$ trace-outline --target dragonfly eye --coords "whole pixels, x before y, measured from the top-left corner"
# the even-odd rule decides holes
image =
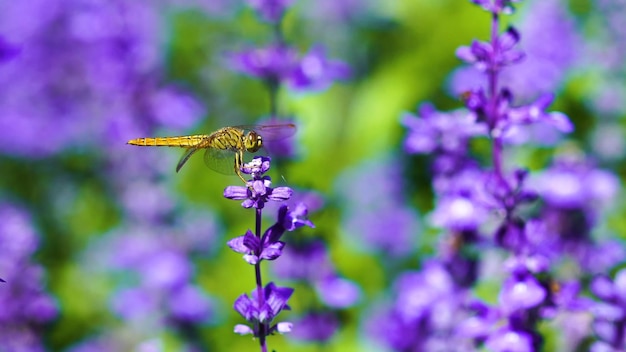
[[[260,135],[255,132],[249,132],[247,136],[247,143],[246,148],[248,151],[253,153],[259,150],[262,146],[262,139],[261,135]]]

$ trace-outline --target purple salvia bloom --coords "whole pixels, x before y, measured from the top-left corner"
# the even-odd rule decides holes
[[[273,270],[277,276],[283,279],[315,282],[334,274],[335,270],[328,254],[325,244],[320,241],[313,241],[315,242],[305,244],[299,243],[288,247],[283,253],[281,265],[274,266]]]
[[[533,345],[533,339],[531,335],[526,332],[521,331],[517,331],[509,327],[504,327],[492,335],[485,341],[485,345],[490,351],[497,352],[535,352],[536,350]]]
[[[245,235],[230,240],[227,244],[233,251],[244,254],[244,258],[249,264],[254,265],[260,262],[260,260],[276,260],[282,253],[285,243],[281,241],[274,241],[276,242],[262,244],[261,240],[257,237],[249,230]],[[258,255],[255,253],[261,253]]]
[[[314,227],[313,223],[305,218],[307,211],[303,205],[296,207],[295,211],[290,211],[288,207],[284,206],[279,209],[277,222],[266,230],[260,239],[249,230],[242,236],[237,237],[229,241],[228,245],[233,251],[244,254],[244,259],[250,264],[254,265],[258,263],[262,260],[274,260],[281,256],[285,243],[280,240],[285,231],[292,231],[302,226]]]
[[[423,104],[419,109],[418,116],[411,113],[406,113],[401,116],[401,123],[408,128],[409,134],[405,141],[405,150],[409,153],[414,153],[427,154],[436,151],[461,154],[466,152],[469,138],[477,136],[486,135],[486,125],[476,122],[476,116],[467,112],[468,111],[458,110],[450,112],[439,112],[431,104]]]
[[[547,293],[544,287],[529,273],[525,275],[517,274],[510,277],[505,281],[499,296],[500,305],[505,309],[510,312],[517,310],[529,309],[537,306],[543,302],[546,297]]]
[[[26,6],[15,2],[3,3],[0,8],[0,33],[10,32],[20,46],[29,49],[20,53],[20,57],[6,64],[0,72],[0,132],[11,130],[0,137],[0,149],[5,153],[30,157],[46,156],[76,145],[121,145],[132,136],[149,134],[157,124],[161,127],[187,128],[202,115],[198,103],[191,103],[187,95],[163,83],[156,73],[163,64],[160,53],[161,41],[160,5],[113,0],[105,1],[30,2]],[[47,10],[36,22],[27,15],[44,4]],[[47,143],[39,143],[43,137]]]
[[[288,300],[293,293],[294,289],[287,287],[277,287],[274,283],[270,282],[260,293],[256,288],[252,293],[251,299],[246,293],[242,295],[234,302],[234,309],[244,317],[255,328],[247,329],[240,325],[235,326],[235,332],[241,334],[253,333],[255,337],[260,337],[260,326],[264,326],[265,336],[275,332],[287,332],[291,329],[289,324],[279,324],[271,325],[275,317],[283,310],[291,310],[287,303]],[[260,301],[259,295],[263,295]],[[263,304],[259,305],[262,300]]]
[[[524,12],[524,18],[519,30],[524,33],[524,59],[516,65],[514,70],[503,70],[499,78],[500,86],[515,87],[516,97],[521,101],[526,102],[540,94],[557,89],[579,57],[580,40],[577,36],[572,17],[558,0],[544,0],[546,1],[530,2]],[[482,72],[474,66],[458,68],[453,74],[450,79],[449,89],[453,95],[458,96],[466,92],[480,87],[486,90],[486,84]]]
[[[253,178],[247,183],[247,187],[239,186],[230,186],[226,187],[223,194],[226,199],[243,200],[242,205],[245,208],[253,208],[262,209],[268,201],[284,201],[289,199],[293,193],[292,189],[288,187],[283,187],[271,188],[271,177],[262,175],[270,169],[270,159],[267,157],[256,157],[249,163],[242,165],[241,171],[247,174],[251,174]]]
[[[574,126],[565,114],[558,112],[545,112],[554,99],[554,94],[544,94],[534,102],[528,105],[513,108],[509,108],[505,116],[503,116],[496,128],[502,131],[506,131],[510,126],[540,123],[552,126],[564,133],[570,133],[574,130]],[[503,136],[506,138],[506,134]]]
[[[0,64],[7,61],[11,60],[18,56],[21,50],[19,47],[8,42],[4,37],[0,35]]]
[[[358,285],[349,280],[335,276],[330,276],[314,284],[318,295],[323,303],[328,307],[341,309],[342,308],[347,308],[357,303],[361,296],[361,291]]]
[[[298,66],[299,62],[298,53],[292,48],[282,45],[274,45],[264,48],[257,48],[239,53],[229,55],[228,59],[231,68],[242,73],[265,80],[269,82],[276,82],[287,81],[290,77],[292,73]]]
[[[199,288],[192,285],[188,284],[173,290],[169,299],[169,311],[171,312],[172,318],[179,322],[192,323],[207,321],[209,317],[213,316],[213,305],[209,297]]]
[[[286,83],[292,89],[298,91],[312,91],[326,89],[333,81],[348,79],[351,74],[349,67],[344,62],[329,60],[325,57],[325,50],[321,47],[313,47],[309,53],[301,58],[293,48],[280,44],[276,44],[268,47],[255,49],[228,55],[229,66],[236,71],[261,79],[272,84]]]
[[[284,14],[287,9],[291,4],[294,0],[247,0],[248,5],[258,12],[261,18],[268,22],[273,23],[278,23],[283,18]]]
[[[320,46],[315,46],[309,52],[301,58],[299,64],[290,77],[288,84],[291,88],[297,91],[318,91],[326,89],[336,80],[345,80],[351,77],[351,71],[348,65],[340,61],[332,60],[328,60],[324,49]]]
[[[512,5],[522,1],[520,0],[471,0],[471,2],[481,7],[485,10],[494,14],[512,14],[515,9]]]
[[[389,157],[369,161],[344,173],[339,179],[336,186],[337,192],[347,204],[344,208],[352,210],[345,213],[344,225],[348,234],[352,234],[351,245],[364,250],[384,252],[396,256],[409,255],[415,248],[414,243],[416,239],[415,234],[420,225],[418,216],[414,210],[404,204],[403,200],[404,192],[401,179],[400,162],[394,158]]]
[[[463,46],[457,49],[456,55],[462,60],[472,65],[481,72],[489,71],[498,72],[503,68],[518,62],[525,56],[522,52],[514,49],[520,38],[519,33],[514,28],[510,27],[507,31],[502,34],[497,40],[495,46],[489,42],[482,42],[474,40],[469,47]]]
[[[294,322],[294,328],[290,336],[294,339],[301,341],[312,342],[326,342],[339,330],[339,322],[336,316],[329,312],[312,312]]]

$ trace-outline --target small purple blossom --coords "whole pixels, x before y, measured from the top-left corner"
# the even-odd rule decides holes
[[[470,0],[475,4],[481,7],[485,10],[494,14],[512,14],[515,9],[513,5],[516,3],[521,2],[521,0]]]
[[[275,332],[284,333],[291,331],[291,324],[286,322],[271,325],[276,316],[283,310],[291,310],[287,302],[293,293],[295,289],[287,287],[277,287],[274,283],[270,282],[260,293],[258,289],[253,290],[251,299],[246,293],[242,295],[234,302],[234,309],[239,313],[250,323],[252,323],[253,328],[248,327],[240,324],[235,327],[234,331],[239,334],[252,334],[256,337],[267,336]]]
[[[281,256],[285,243],[280,240],[285,231],[292,231],[302,226],[314,227],[313,223],[304,217],[307,213],[306,209],[303,205],[299,205],[291,212],[287,206],[283,206],[279,209],[277,222],[266,230],[260,239],[249,230],[242,236],[237,237],[229,241],[228,245],[233,251],[244,254],[244,258],[249,264],[256,265],[262,260],[274,260]]]
[[[522,52],[514,49],[520,39],[519,33],[512,26],[508,30],[498,37],[495,43],[486,42],[482,42],[474,40],[470,46],[463,46],[457,49],[456,55],[462,60],[472,65],[481,72],[490,71],[496,72],[509,65],[519,62],[525,56]]]
[[[284,83],[294,90],[299,91],[316,91],[325,89],[337,80],[344,80],[350,77],[351,73],[349,67],[343,62],[326,59],[325,50],[320,46],[313,47],[310,52],[302,57],[294,49],[283,44],[274,44],[264,48],[257,48],[233,54],[228,55],[229,66],[234,70],[261,79],[273,85]]]
[[[301,58],[298,66],[291,75],[288,83],[289,87],[297,91],[319,91],[327,89],[335,80],[345,80],[351,77],[351,71],[349,66],[343,62],[336,60],[328,60],[324,48],[318,45],[314,47],[305,55]]]
[[[287,9],[291,4],[294,0],[247,0],[248,5],[258,12],[261,18],[268,22],[273,23],[278,23],[283,18],[284,14]]]
[[[312,312],[297,320],[294,324],[293,330],[290,336],[296,340],[312,342],[326,342],[339,330],[339,322],[336,316],[329,312]]]
[[[251,174],[253,178],[247,182],[247,187],[239,186],[229,186],[224,189],[224,197],[228,199],[239,200],[244,200],[241,205],[245,208],[251,208],[262,209],[268,201],[284,201],[289,199],[293,193],[292,189],[288,187],[281,187],[271,188],[271,177],[262,175],[270,169],[270,158],[266,157],[255,157],[251,162],[243,165],[241,171],[247,174]]]

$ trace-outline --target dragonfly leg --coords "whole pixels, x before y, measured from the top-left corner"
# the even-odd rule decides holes
[[[242,151],[238,151],[235,155],[235,163],[234,168],[237,175],[244,183],[245,184],[247,184],[247,182],[243,177],[241,174],[241,170],[240,170],[243,163],[243,153]]]

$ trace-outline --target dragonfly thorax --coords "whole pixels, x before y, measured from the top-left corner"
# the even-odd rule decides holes
[[[261,135],[253,131],[249,131],[246,135],[244,139],[244,146],[247,151],[253,153],[257,151],[261,148],[263,144]]]

